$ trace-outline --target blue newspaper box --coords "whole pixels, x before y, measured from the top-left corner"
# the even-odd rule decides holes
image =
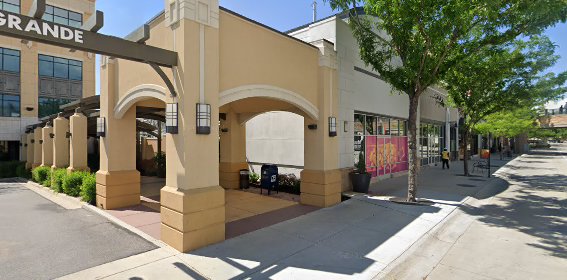
[[[261,168],[261,194],[263,189],[265,189],[268,191],[268,195],[270,195],[272,190],[274,190],[278,191],[278,167],[275,165],[268,164],[264,164]]]

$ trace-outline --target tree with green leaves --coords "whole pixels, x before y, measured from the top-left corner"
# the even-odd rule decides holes
[[[458,109],[464,120],[461,127],[464,155],[464,174],[469,176],[468,161],[468,141],[473,127],[490,115],[506,110],[508,112],[513,111],[517,108],[533,108],[548,101],[556,99],[567,91],[563,86],[567,78],[567,72],[556,75],[552,73],[545,74],[544,71],[556,63],[558,58],[555,54],[555,46],[546,36],[534,35],[528,38],[521,38],[507,44],[485,47],[480,51],[467,57],[446,72],[443,83],[449,94],[449,102]]]
[[[409,99],[408,134],[409,150],[408,201],[416,202],[418,161],[417,150],[417,112],[420,96],[431,86],[438,85],[445,75],[447,71],[468,57],[477,53],[490,46],[506,44],[521,36],[540,34],[543,30],[559,21],[565,21],[567,17],[567,0],[557,0],[535,1],[531,0],[329,0],[333,9],[347,11],[351,28],[360,48],[360,55],[363,61],[381,75],[396,91],[407,95]],[[364,14],[350,8],[364,4]]]
[[[537,128],[537,123],[538,115],[537,110],[530,108],[519,108],[517,109],[502,111],[491,114],[487,116],[480,122],[476,124],[472,129],[482,135],[486,135],[490,134],[494,137],[499,138],[501,144],[508,143],[500,151],[501,160],[504,149],[509,150],[509,139],[525,133],[529,133]]]

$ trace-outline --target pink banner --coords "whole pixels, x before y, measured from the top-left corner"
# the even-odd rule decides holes
[[[385,141],[384,143],[385,138],[378,138],[378,151],[377,158],[378,168],[378,172],[379,176],[381,176],[385,175],[386,170],[385,169],[385,164],[384,151],[385,145],[384,147]]]
[[[366,154],[366,164],[367,172],[371,174],[373,178],[378,175],[377,168],[377,137],[375,136],[366,136],[365,138]]]
[[[395,141],[397,142],[397,160],[392,172],[398,172],[407,171],[408,169],[408,142],[407,137],[396,137]]]

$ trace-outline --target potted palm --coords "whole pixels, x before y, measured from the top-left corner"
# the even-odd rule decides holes
[[[364,193],[368,193],[371,178],[371,174],[367,172],[366,167],[364,155],[361,151],[359,154],[359,159],[355,169],[350,174],[351,181],[353,188],[353,192]]]

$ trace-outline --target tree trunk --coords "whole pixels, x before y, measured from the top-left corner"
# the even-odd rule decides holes
[[[417,186],[417,172],[419,163],[417,149],[417,113],[419,102],[419,95],[409,95],[410,103],[409,109],[408,132],[409,160],[408,181],[408,193],[407,202],[416,202]]]
[[[464,172],[464,176],[469,176],[468,159],[468,148],[469,132],[469,128],[466,124],[464,127],[463,136],[463,160]]]

